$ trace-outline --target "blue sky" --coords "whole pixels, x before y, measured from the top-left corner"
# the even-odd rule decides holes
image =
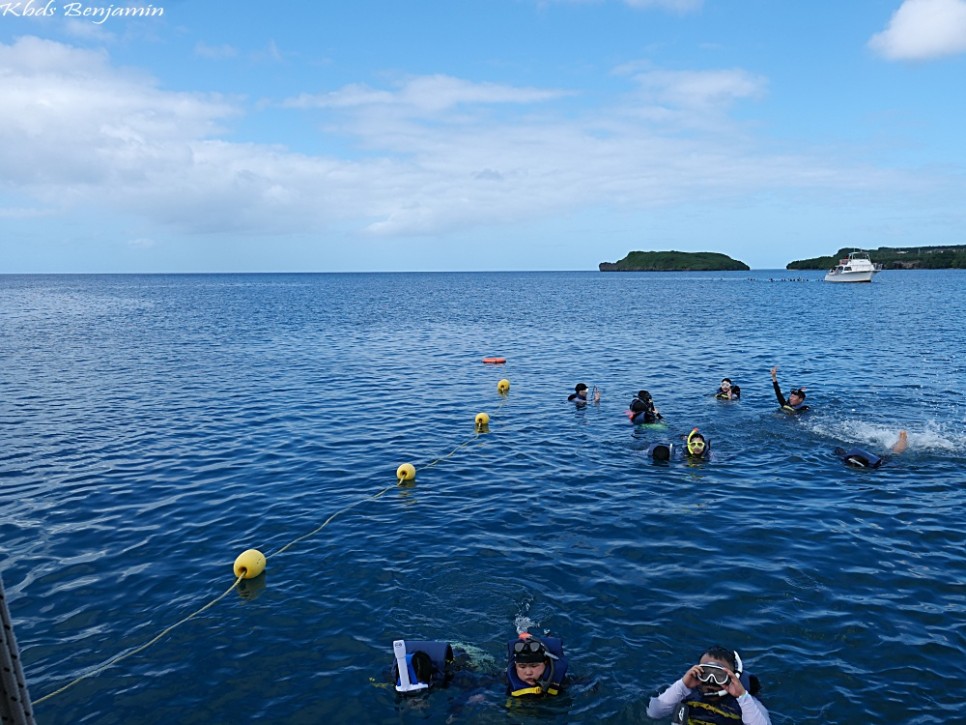
[[[832,253],[839,248],[966,243],[966,0],[870,0],[787,2],[756,0],[377,0],[271,3],[172,0],[137,6],[155,15],[103,17],[99,10],[128,7],[127,3],[0,2],[0,7],[0,273],[86,272],[592,270],[633,250],[721,251],[760,269],[782,268],[790,260]]]

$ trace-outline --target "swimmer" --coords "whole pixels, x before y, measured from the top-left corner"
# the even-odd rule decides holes
[[[692,461],[705,460],[709,461],[714,459],[714,455],[711,450],[710,442],[700,433],[698,428],[694,427],[688,435],[686,439],[686,453],[688,460]]]
[[[804,387],[793,389],[789,393],[787,401],[782,393],[777,380],[777,374],[778,366],[773,366],[770,371],[770,374],[773,382],[773,386],[776,397],[783,411],[796,414],[803,413],[809,410],[809,406],[805,405],[804,402],[806,396]]]
[[[580,382],[575,387],[575,392],[568,396],[568,401],[577,403],[578,405],[582,403],[585,404],[588,402],[588,386],[584,383]],[[593,389],[592,398],[594,403],[599,403],[600,399],[600,391],[595,385]]]
[[[561,639],[549,637],[539,638],[527,632],[521,632],[517,639],[508,643],[508,664],[507,671],[508,691],[511,696],[516,697],[531,695],[557,695],[563,690],[567,667],[567,660],[563,653]]]
[[[722,379],[720,386],[715,395],[716,398],[722,400],[740,400],[740,387],[736,385],[732,385],[731,379],[726,377]]]
[[[659,411],[655,406],[650,393],[646,390],[640,390],[635,398],[630,402],[628,414],[632,423],[636,425],[647,424],[652,424],[663,418]]]
[[[746,725],[770,725],[771,721],[767,710],[755,696],[760,688],[757,679],[744,673],[740,657],[734,652],[718,646],[712,646],[703,653],[698,664],[691,666],[683,676],[658,696],[651,698],[647,708],[647,716],[653,719],[663,718],[673,713],[672,724],[697,723],[742,723]]]
[[[833,453],[849,466],[859,468],[877,468],[886,461],[886,457],[881,457],[859,448],[854,448],[847,451],[842,448],[835,448]],[[894,455],[902,454],[908,447],[908,435],[906,430],[900,430],[896,441],[889,450]]]

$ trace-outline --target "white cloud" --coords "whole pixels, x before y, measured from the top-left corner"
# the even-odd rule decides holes
[[[39,208],[71,218],[72,210],[136,217],[144,239],[164,238],[167,229],[194,234],[250,234],[317,233],[333,227],[381,235],[433,234],[491,224],[535,220],[594,206],[637,210],[690,201],[732,198],[777,189],[829,190],[899,184],[888,171],[842,168],[830,161],[765,154],[734,129],[724,113],[731,104],[763,94],[766,80],[738,69],[699,72],[647,70],[633,77],[639,89],[609,106],[580,111],[557,105],[567,91],[475,82],[439,75],[411,78],[389,90],[353,84],[320,96],[299,96],[287,105],[319,116],[323,146],[353,149],[339,155],[303,155],[283,146],[225,141],[223,127],[247,110],[237,100],[213,94],[162,91],[151,77],[113,66],[106,54],[30,37],[0,47],[0,204],[15,209]]]
[[[410,78],[395,91],[374,90],[364,85],[349,85],[337,91],[318,95],[302,94],[283,103],[286,107],[301,108],[343,108],[382,105],[394,107],[398,112],[408,109],[412,112],[422,114],[437,113],[460,105],[487,104],[529,104],[552,100],[572,94],[562,91],[515,87],[491,83],[475,83],[444,75],[434,75]]]
[[[869,46],[876,52],[887,58],[897,60],[923,60],[966,52],[966,0],[905,0],[892,17],[887,28],[870,39]]]
[[[767,83],[766,79],[739,69],[726,69],[707,71],[680,71],[650,70],[633,75],[644,97],[659,103],[687,109],[705,109],[730,106],[735,100],[761,97],[764,93]]]

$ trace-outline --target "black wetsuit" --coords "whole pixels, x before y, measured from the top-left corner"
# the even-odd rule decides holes
[[[785,398],[783,395],[777,380],[773,380],[773,386],[776,397],[783,410],[795,413],[801,413],[806,411],[810,408],[803,403],[793,407]]]

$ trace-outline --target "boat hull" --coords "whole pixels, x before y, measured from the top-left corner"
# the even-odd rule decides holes
[[[843,283],[867,283],[871,282],[875,273],[874,271],[862,272],[846,272],[840,273],[830,272],[825,275],[824,281],[828,282]]]

